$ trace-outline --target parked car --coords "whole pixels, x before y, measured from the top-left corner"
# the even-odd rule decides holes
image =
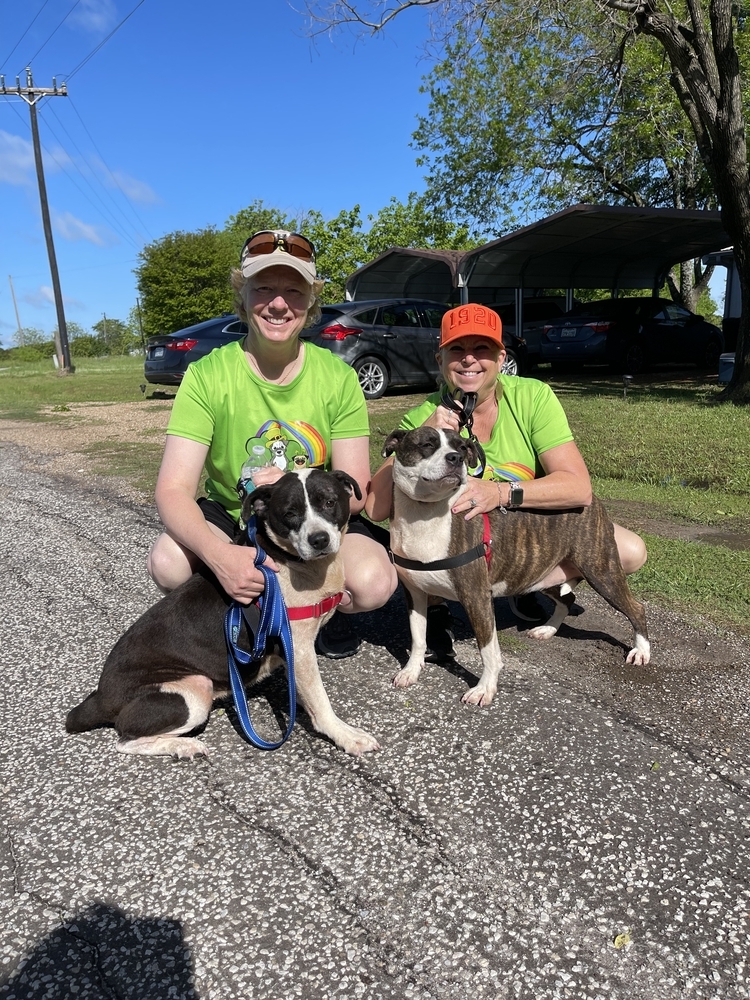
[[[247,334],[247,326],[235,315],[227,314],[177,331],[169,335],[150,336],[147,341],[144,371],[146,381],[154,384],[179,385],[187,368],[190,363],[207,354],[216,347],[241,339]]]
[[[301,337],[330,350],[355,369],[365,396],[369,399],[379,399],[390,385],[435,385],[439,369],[435,357],[438,349],[442,317],[451,305],[426,300],[398,299],[355,301],[323,306],[320,322],[302,332]],[[517,375],[519,368],[517,338],[508,343],[504,372]]]
[[[517,329],[515,302],[492,303],[491,307],[499,314],[502,321],[503,338],[510,348],[519,358],[520,370],[512,373],[517,374],[526,372],[541,362],[541,342],[543,338],[545,327],[553,321],[564,315],[564,307],[559,299],[549,297],[525,298],[523,304],[523,330],[521,335]]]
[[[581,303],[562,317],[546,326],[541,344],[542,358],[559,367],[575,363],[607,363],[627,374],[636,375],[656,363],[668,362],[691,363],[715,371],[724,346],[723,334],[719,328],[669,300],[649,297],[620,297]]]

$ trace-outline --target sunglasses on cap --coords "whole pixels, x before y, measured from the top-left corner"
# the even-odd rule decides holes
[[[313,244],[305,237],[299,234],[282,231],[260,231],[249,238],[244,245],[241,254],[241,263],[249,257],[270,254],[280,250],[287,252],[292,256],[304,261],[315,261],[315,250]]]

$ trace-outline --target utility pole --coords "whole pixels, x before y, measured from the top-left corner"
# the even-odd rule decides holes
[[[29,105],[33,144],[41,207],[42,219],[48,255],[58,323],[56,339],[56,348],[61,362],[61,374],[69,374],[75,370],[71,362],[70,352],[61,290],[51,227],[38,126],[36,104],[45,96],[67,96],[67,88],[65,82],[58,88],[55,77],[52,88],[39,88],[34,86],[30,67],[26,67],[26,87],[21,87],[18,76],[15,87],[6,87],[4,76],[0,75],[0,95],[18,95]]]
[[[8,277],[17,323],[19,346],[24,346],[24,336],[19,314],[11,274]]]

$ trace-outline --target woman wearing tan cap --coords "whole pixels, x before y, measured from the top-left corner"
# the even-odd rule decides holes
[[[563,408],[547,384],[535,379],[503,375],[500,371],[505,358],[500,317],[485,305],[467,304],[447,311],[442,320],[440,345],[437,357],[442,378],[448,388],[478,395],[473,412],[473,432],[484,450],[486,462],[481,478],[469,478],[468,485],[452,512],[469,519],[500,506],[556,510],[590,505],[592,494],[588,470],[570,430]],[[460,431],[459,412],[442,404],[440,390],[405,415],[400,426],[408,430],[423,425]],[[448,607],[441,602],[428,608],[427,646],[434,660],[453,656]],[[387,460],[374,477],[365,512],[376,521],[389,516],[392,488],[392,459]],[[648,555],[641,537],[616,524],[615,535],[624,572],[631,573],[643,566]],[[538,620],[544,616],[533,594],[510,600],[515,614],[526,620]],[[556,586],[577,576],[575,568],[562,563],[545,579],[544,586]]]
[[[164,593],[184,582],[202,562],[211,569],[229,596],[246,604],[263,592],[264,579],[253,564],[254,548],[229,544],[239,517],[243,492],[278,480],[287,471],[305,466],[347,471],[359,484],[364,499],[370,480],[368,415],[355,371],[329,352],[299,339],[302,329],[319,317],[319,296],[324,283],[317,278],[314,247],[304,236],[282,230],[257,232],[245,242],[239,268],[231,273],[238,314],[249,325],[246,339],[217,349],[188,367],[175,399],[156,488],[156,504],[165,529],[149,551],[148,572]],[[376,541],[366,522],[357,517],[365,502],[351,498],[352,521],[342,544],[347,592],[340,608],[347,615],[380,607],[394,592],[398,580],[384,546]],[[335,658],[352,655],[360,642],[338,613],[319,635],[320,651]],[[206,497],[195,502],[204,467],[208,474],[205,484]]]

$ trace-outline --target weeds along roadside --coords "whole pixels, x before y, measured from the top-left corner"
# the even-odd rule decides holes
[[[746,613],[750,600],[750,550],[667,537],[641,525],[663,521],[678,525],[702,525],[740,536],[750,536],[750,408],[710,405],[718,389],[704,379],[681,373],[678,379],[638,381],[623,398],[622,384],[616,378],[568,380],[550,382],[562,401],[578,443],[590,469],[595,491],[607,503],[614,518],[645,535],[650,560],[630,581],[635,592],[659,604],[750,634]],[[46,362],[21,364],[0,371],[0,419],[59,421],[62,436],[69,404],[161,401],[168,410],[174,391],[144,385],[141,357],[83,359],[73,376],[58,377]],[[152,495],[163,443],[162,435],[151,430],[121,441],[94,442],[86,447],[87,466],[95,473],[123,476],[148,496]],[[405,411],[421,402],[426,393],[408,392],[368,403],[371,423],[371,462],[374,470],[380,464],[383,438],[397,425]]]

